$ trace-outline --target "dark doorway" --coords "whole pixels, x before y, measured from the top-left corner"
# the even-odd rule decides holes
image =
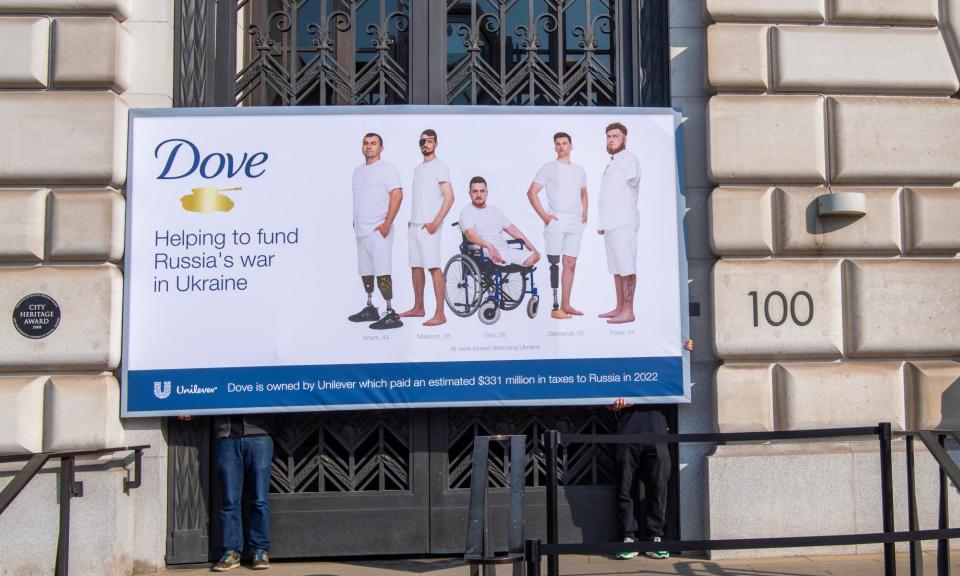
[[[669,106],[667,0],[177,0],[175,106],[263,106],[404,104],[602,106]],[[545,458],[538,439],[546,429],[583,433],[614,431],[613,418],[605,408],[438,409],[294,414],[287,417],[276,439],[272,491],[274,557],[457,553],[463,550],[473,437],[487,434],[527,434],[528,534],[544,535]],[[197,418],[190,422],[169,421],[168,564],[207,562],[218,539],[209,515],[216,498],[210,463],[212,438],[209,419]],[[566,541],[599,541],[614,538],[613,450],[594,445],[567,447],[559,461],[562,483],[561,538]],[[505,471],[490,478],[495,523],[506,508]],[[671,486],[671,534],[678,535],[677,456],[674,450],[674,480]],[[664,407],[675,431],[677,409]],[[490,462],[504,461],[494,449]]]

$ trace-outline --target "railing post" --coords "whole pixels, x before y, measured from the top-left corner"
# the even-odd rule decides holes
[[[555,429],[545,432],[547,484],[546,488],[547,504],[547,544],[558,544],[558,492],[557,469],[558,433]],[[547,554],[547,570],[548,576],[559,576],[559,557],[555,554]]]
[[[949,504],[948,491],[949,485],[946,472],[943,466],[939,466],[939,510],[938,529],[945,530],[949,528]],[[948,539],[939,539],[937,547],[937,572],[938,576],[950,576],[950,552]],[[940,446],[945,448],[946,444],[946,434],[938,434],[938,442]]]
[[[892,472],[892,431],[890,422],[883,422],[878,425],[878,433],[880,444],[881,483],[882,518],[883,532],[887,534],[894,532],[894,510]],[[884,575],[889,576],[896,576],[895,551],[895,543],[886,541],[883,545],[884,553]]]
[[[70,514],[71,500],[74,495],[75,471],[75,458],[72,456],[62,457],[59,478],[59,492],[58,496],[59,506],[59,524],[58,543],[55,570],[55,576],[69,576],[69,558]]]
[[[134,452],[134,461],[133,480],[126,478],[123,479],[123,490],[125,494],[129,494],[132,489],[135,489],[140,487],[142,483],[142,449],[137,448]]]
[[[474,440],[473,462],[471,472],[471,483],[465,551],[465,560],[469,563],[470,576],[496,576],[496,564],[513,564],[512,576],[524,576],[523,564],[527,554],[524,537],[525,443],[525,435],[499,435],[494,436],[477,436]],[[505,465],[509,472],[509,506],[507,540],[507,554],[498,557],[491,540],[487,475],[488,477],[489,445],[491,441],[510,443],[505,458]]]
[[[908,501],[908,522],[910,531],[915,531],[919,529],[916,498],[915,473],[914,442],[914,437],[909,434],[905,437],[906,447],[907,483]],[[910,572],[911,576],[923,576],[922,541],[912,540],[909,545],[910,559]]]
[[[525,481],[526,448],[525,436],[515,435],[510,437],[510,467],[508,548],[508,553],[523,554],[525,550],[524,533],[524,503]],[[513,576],[523,576],[523,565],[518,562],[513,565]]]
[[[465,549],[465,555],[485,558],[492,555],[489,539],[489,524],[487,500],[487,473],[489,446],[489,437],[479,436],[474,439],[473,467],[471,477],[471,485],[468,518],[467,537]],[[478,564],[470,564],[470,576],[479,576],[481,570]],[[484,565],[482,571],[484,576],[488,576],[496,569],[492,566]]]
[[[540,562],[541,558],[540,545],[540,540],[527,540],[525,544],[526,568],[526,576],[541,576]]]

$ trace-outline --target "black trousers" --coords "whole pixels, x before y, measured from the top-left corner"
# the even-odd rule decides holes
[[[616,454],[618,477],[617,516],[623,537],[649,539],[655,536],[663,537],[665,528],[669,481],[671,472],[671,462],[667,443],[617,445]],[[658,409],[642,406],[626,408],[618,415],[617,434],[665,434],[669,432],[665,416]],[[638,534],[637,513],[643,516],[643,532]]]

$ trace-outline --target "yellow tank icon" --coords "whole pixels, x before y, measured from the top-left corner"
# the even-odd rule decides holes
[[[213,187],[200,187],[191,189],[191,194],[185,195],[179,198],[183,208],[188,211],[202,213],[227,212],[231,210],[235,204],[233,200],[220,192],[226,191],[241,190],[241,187],[221,189]]]

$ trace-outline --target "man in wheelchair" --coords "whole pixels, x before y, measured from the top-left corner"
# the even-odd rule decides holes
[[[512,264],[528,267],[533,266],[540,258],[540,254],[526,237],[503,213],[498,207],[486,204],[488,193],[486,180],[480,176],[471,178],[469,194],[472,202],[462,210],[460,217],[460,226],[467,240],[483,249],[486,257],[501,266]],[[510,248],[505,234],[522,242],[519,249]]]
[[[501,310],[511,310],[518,307],[526,294],[531,295],[526,312],[531,319],[536,315],[539,300],[533,279],[534,265],[540,260],[540,253],[521,231],[495,206],[487,204],[487,182],[482,176],[476,176],[471,179],[469,194],[472,202],[461,211],[459,223],[464,238],[460,253],[449,260],[445,268],[445,298],[452,311],[459,316],[468,316],[479,309],[481,321],[491,324],[497,321]]]

